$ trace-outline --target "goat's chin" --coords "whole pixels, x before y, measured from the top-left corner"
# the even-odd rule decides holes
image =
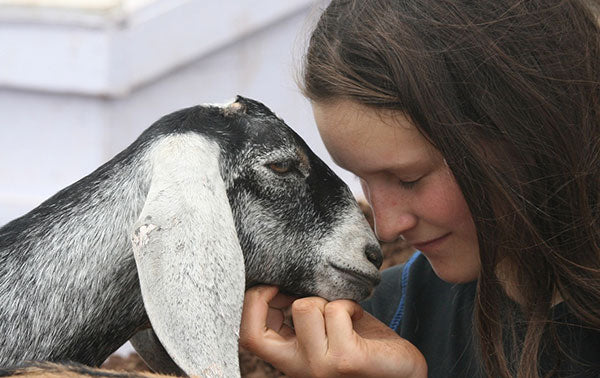
[[[343,299],[352,300],[358,302],[365,299],[370,296],[373,291],[374,287],[372,286],[357,285],[345,283],[334,287],[328,287],[321,290],[318,290],[316,295],[330,301],[338,300]]]
[[[284,294],[296,297],[310,297],[315,296],[323,298],[329,301],[344,299],[352,300],[357,302],[365,299],[371,295],[375,287],[379,283],[380,277],[379,271],[367,276],[358,275],[335,269],[327,274],[317,275],[311,285],[297,285],[291,284],[277,285]]]
[[[329,301],[341,299],[347,299],[357,301],[363,300],[370,296],[374,289],[379,283],[381,276],[380,272],[373,267],[367,267],[363,269],[358,269],[354,267],[346,267],[334,264],[330,264],[325,266],[323,271],[316,274],[314,289],[315,294]]]
[[[346,299],[356,301],[360,301],[370,296],[374,287],[347,285],[343,285],[346,287],[340,287],[337,284],[337,287],[322,287],[309,289],[289,288],[284,287],[280,288],[280,292],[287,295],[300,298],[305,297],[320,297],[330,301],[342,299]]]
[[[339,269],[329,265],[325,271],[315,275],[313,279],[302,282],[286,282],[282,283],[278,280],[267,282],[248,282],[246,289],[257,285],[264,284],[278,286],[281,293],[294,297],[310,297],[314,296],[321,297],[329,301],[344,299],[352,300],[357,302],[365,299],[371,295],[374,289],[380,280],[380,273],[376,270],[358,274],[356,270]]]
[[[369,281],[351,276],[341,275],[333,275],[319,279],[313,293],[315,295],[323,298],[329,301],[344,299],[352,300],[358,302],[365,299],[371,295],[377,283],[374,281]]]

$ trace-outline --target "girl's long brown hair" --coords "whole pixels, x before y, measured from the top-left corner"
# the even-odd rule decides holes
[[[597,0],[333,0],[321,16],[311,37],[303,71],[303,89],[308,98],[316,102],[350,99],[369,106],[405,112],[420,130],[444,155],[462,190],[477,226],[481,264],[475,308],[476,333],[484,369],[492,376],[538,377],[540,370],[540,355],[546,347],[562,353],[552,316],[552,306],[559,297],[585,326],[600,330],[600,35],[595,10],[599,8]],[[524,341],[507,351],[503,344],[517,331],[503,333],[503,324],[512,323],[510,316],[497,308],[507,301],[499,272],[511,271],[510,281],[519,292],[522,316],[525,320]],[[556,363],[569,357],[560,353]],[[545,373],[553,374],[552,365]],[[544,343],[548,334],[550,345]]]

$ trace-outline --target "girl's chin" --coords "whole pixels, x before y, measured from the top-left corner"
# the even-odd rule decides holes
[[[445,282],[457,284],[471,282],[477,280],[479,273],[479,265],[471,267],[469,264],[461,264],[454,262],[448,263],[444,261],[439,261],[435,258],[431,259],[426,256],[428,259],[436,275]]]

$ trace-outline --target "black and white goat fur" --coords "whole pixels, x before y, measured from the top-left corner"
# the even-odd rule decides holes
[[[227,106],[196,106],[167,115],[150,127],[129,147],[94,172],[61,191],[24,216],[0,227],[0,367],[29,360],[74,361],[97,367],[129,338],[145,360],[158,371],[207,376],[238,376],[238,337],[244,289],[258,283],[279,285],[282,291],[297,295],[317,295],[328,299],[347,298],[357,300],[367,297],[379,279],[378,267],[383,259],[376,240],[348,188],[285,123],[259,102],[240,97]]]

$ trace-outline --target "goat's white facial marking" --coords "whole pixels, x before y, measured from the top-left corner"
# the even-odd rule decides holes
[[[347,297],[350,299],[358,300],[369,296],[372,288],[377,285],[380,279],[378,268],[381,264],[379,245],[362,213],[353,207],[349,207],[344,213],[342,221],[332,232],[322,239],[318,251],[323,257],[315,276],[318,295],[329,300],[340,298],[340,292],[356,293]]]

